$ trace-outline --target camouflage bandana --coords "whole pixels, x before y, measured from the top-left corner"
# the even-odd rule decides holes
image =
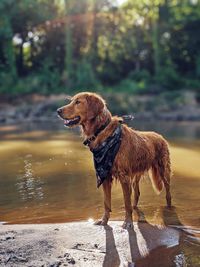
[[[119,124],[111,136],[110,136],[98,147],[90,150],[93,154],[94,165],[95,167],[97,179],[97,187],[99,188],[100,186],[104,181],[110,174],[113,164],[114,161],[120,147],[121,143],[122,126]]]

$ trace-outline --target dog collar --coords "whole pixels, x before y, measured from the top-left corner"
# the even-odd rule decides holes
[[[92,141],[94,141],[99,134],[101,132],[107,127],[110,122],[110,119],[108,119],[105,124],[104,124],[99,128],[97,130],[92,137],[88,138],[86,140],[85,139],[83,143],[85,146],[89,146]]]

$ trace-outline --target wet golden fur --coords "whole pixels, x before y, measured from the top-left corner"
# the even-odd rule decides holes
[[[114,162],[110,177],[105,180],[103,184],[105,212],[101,220],[96,223],[105,225],[110,217],[111,205],[111,190],[113,177],[120,181],[123,190],[126,214],[125,217],[124,228],[131,224],[132,220],[132,210],[137,207],[140,193],[139,188],[139,182],[141,177],[148,173],[151,173],[151,179],[153,187],[157,193],[161,192],[164,185],[166,192],[167,205],[171,207],[170,182],[170,177],[171,173],[170,166],[170,159],[167,141],[160,135],[154,132],[147,132],[137,131],[129,127],[125,124],[122,124],[122,139],[120,148]],[[97,147],[100,144],[109,136],[110,136],[122,118],[112,116],[110,112],[107,108],[104,100],[99,95],[92,93],[84,92],[76,95],[71,99],[71,103],[65,106],[60,109],[61,113],[60,116],[64,119],[72,119],[79,115],[80,120],[78,124],[81,125],[84,137],[87,138],[93,136],[96,130],[106,123],[107,119],[111,121],[108,125],[97,137],[90,145],[91,148]],[[134,201],[132,205],[131,198],[132,189],[134,192]]]

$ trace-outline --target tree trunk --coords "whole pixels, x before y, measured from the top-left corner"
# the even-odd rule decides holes
[[[3,19],[5,23],[5,27],[7,28],[7,32],[8,32],[7,36],[5,36],[5,40],[3,45],[4,53],[6,61],[6,65],[8,66],[8,70],[12,77],[15,79],[17,75],[16,66],[15,55],[14,51],[12,37],[13,39],[13,34],[10,22],[8,17],[6,16],[5,15]]]
[[[24,42],[23,40],[19,47],[19,62],[18,69],[19,75],[23,76],[24,72],[24,63],[23,50],[23,46]]]
[[[72,77],[72,71],[73,57],[72,40],[72,35],[71,24],[70,11],[70,7],[71,1],[70,0],[66,0],[64,1],[65,5],[66,25],[66,33],[65,50],[65,70],[67,73],[67,84],[70,88],[71,85]]]
[[[155,76],[158,76],[160,72],[160,54],[159,37],[158,20],[159,19],[154,19],[152,27],[153,27],[152,42],[154,54],[153,53],[154,61],[154,68]]]

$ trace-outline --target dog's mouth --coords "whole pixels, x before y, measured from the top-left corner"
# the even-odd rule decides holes
[[[71,119],[64,119],[64,125],[68,127],[76,125],[79,123],[81,118],[79,117],[81,116],[77,116]]]

